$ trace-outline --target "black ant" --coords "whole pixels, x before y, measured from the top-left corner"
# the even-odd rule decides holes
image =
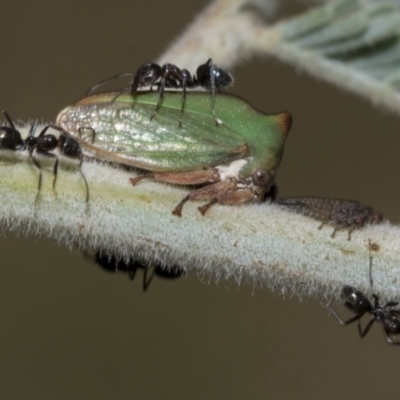
[[[163,97],[165,88],[173,88],[175,89],[182,88],[182,94],[183,100],[182,102],[181,113],[183,113],[186,99],[186,89],[200,87],[212,91],[212,112],[217,125],[219,124],[214,112],[215,96],[216,91],[229,86],[233,83],[233,76],[226,70],[215,65],[210,57],[206,63],[201,65],[197,68],[196,75],[191,75],[188,70],[179,68],[175,65],[168,63],[161,66],[155,63],[146,63],[139,67],[135,73],[122,73],[102,81],[91,87],[86,93],[87,96],[101,86],[112,81],[124,76],[134,76],[130,85],[122,90],[112,101],[124,93],[135,93],[139,88],[149,86],[151,90],[155,84],[158,89],[159,97],[154,112],[150,118],[153,119],[157,112],[161,101]]]
[[[106,271],[113,272],[121,271],[122,272],[128,273],[130,279],[133,280],[138,269],[144,269],[143,278],[143,291],[147,290],[155,274],[156,275],[165,278],[172,279],[180,277],[184,274],[184,270],[176,266],[169,269],[164,268],[160,265],[156,265],[153,267],[144,264],[138,261],[129,260],[129,262],[121,260],[117,261],[117,258],[113,255],[108,255],[97,252],[94,259],[97,264]],[[147,278],[147,274],[150,268],[154,268],[149,278]]]
[[[9,126],[0,126],[0,148],[16,151],[20,151],[27,150],[30,158],[35,166],[39,171],[38,191],[35,200],[37,201],[41,190],[42,180],[42,175],[41,166],[37,159],[32,155],[34,151],[40,155],[51,158],[55,158],[53,170],[54,179],[53,182],[53,188],[55,191],[58,169],[59,159],[57,155],[49,152],[58,148],[61,154],[69,158],[80,159],[79,168],[80,173],[84,181],[86,188],[86,202],[89,202],[89,190],[87,181],[81,169],[83,159],[83,155],[78,141],[58,126],[50,124],[44,127],[37,137],[34,136],[36,131],[38,121],[36,119],[31,126],[27,138],[23,140],[21,134],[14,124],[10,116],[4,109],[0,111],[5,117],[8,122]],[[45,133],[51,128],[61,132],[58,138],[54,135]]]
[[[388,307],[396,307],[400,302],[387,302],[383,307],[379,303],[379,297],[375,294],[371,294],[374,300],[373,305],[366,295],[354,287],[346,285],[342,288],[341,298],[345,306],[356,315],[345,322],[329,304],[325,305],[328,310],[336,319],[341,325],[345,326],[353,322],[358,321],[358,330],[362,339],[370,330],[375,321],[382,322],[384,333],[386,341],[390,344],[396,345],[400,345],[399,341],[393,341],[392,335],[400,334],[400,310],[391,310],[387,311]],[[360,320],[367,313],[372,314],[372,317],[364,330],[362,330]],[[371,287],[373,286],[372,273],[372,256],[370,253],[370,265],[369,272]],[[378,245],[369,243],[369,248],[375,250]]]

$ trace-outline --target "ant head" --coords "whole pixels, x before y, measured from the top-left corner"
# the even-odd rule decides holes
[[[132,85],[132,89],[135,90],[139,87],[152,85],[161,75],[162,69],[158,64],[152,63],[147,63],[139,67],[135,74],[134,79]]]
[[[231,74],[227,71],[221,68],[217,67],[214,70],[214,75],[215,83],[216,87],[221,88],[227,87],[233,84],[233,78]]]

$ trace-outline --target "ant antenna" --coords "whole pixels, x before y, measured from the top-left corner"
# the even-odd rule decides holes
[[[369,277],[370,281],[371,289],[373,288],[372,269],[372,259],[373,257],[371,252],[372,248],[373,248],[371,243],[371,239],[368,240],[369,246],[369,261],[370,259],[369,268]]]

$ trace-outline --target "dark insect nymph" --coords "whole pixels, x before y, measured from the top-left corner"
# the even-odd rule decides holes
[[[362,339],[369,331],[376,320],[377,321],[382,323],[385,339],[389,344],[400,345],[400,341],[394,341],[392,335],[400,334],[400,310],[387,310],[387,308],[397,306],[400,302],[388,302],[382,306],[379,302],[379,298],[376,294],[372,294],[373,300],[373,305],[365,294],[352,286],[345,285],[342,289],[341,296],[344,306],[346,307],[356,315],[345,322],[329,304],[325,305],[328,310],[341,325],[345,326],[353,322],[358,321],[358,331]],[[366,314],[370,313],[372,317],[364,330],[361,327],[360,319]],[[370,264],[369,273],[371,288],[373,287],[372,272],[372,256],[370,252]],[[369,247],[370,251],[378,249],[377,245],[370,242]]]
[[[110,272],[123,272],[128,274],[131,280],[133,280],[138,269],[143,269],[143,291],[147,290],[155,274],[156,275],[163,278],[172,279],[180,277],[184,274],[184,270],[176,266],[169,268],[164,267],[158,264],[154,265],[147,265],[135,260],[123,261],[125,260],[119,260],[113,255],[108,255],[101,252],[97,252],[94,258],[95,262],[103,269]],[[152,269],[151,275],[147,278],[148,271]]]
[[[161,65],[154,63],[146,63],[139,67],[135,73],[122,73],[102,81],[91,87],[86,93],[87,96],[92,94],[95,90],[111,81],[115,80],[124,76],[134,76],[131,84],[122,90],[117,96],[118,97],[124,93],[129,93],[133,94],[140,88],[149,86],[151,90],[156,85],[159,96],[154,112],[150,119],[154,118],[157,112],[166,88],[171,89],[182,89],[182,103],[181,112],[184,111],[186,96],[186,89],[201,87],[212,92],[212,112],[216,122],[218,124],[214,109],[215,95],[216,91],[229,86],[233,84],[233,76],[226,70],[217,66],[210,57],[206,63],[201,65],[197,68],[196,75],[192,75],[188,70],[178,68],[176,65],[168,63]]]
[[[83,160],[83,155],[78,141],[72,136],[56,125],[46,125],[41,131],[38,136],[35,136],[37,125],[37,119],[32,124],[29,133],[26,139],[22,139],[21,133],[16,127],[9,114],[5,110],[1,110],[7,121],[9,126],[5,125],[0,126],[0,149],[4,149],[16,151],[27,151],[32,162],[39,172],[38,190],[35,201],[36,202],[40,193],[42,182],[42,168],[40,163],[33,155],[34,151],[38,155],[55,159],[53,170],[54,179],[53,182],[53,188],[55,191],[58,170],[59,158],[56,154],[50,152],[58,149],[61,154],[67,157],[80,160],[79,166],[79,170],[85,184],[86,190],[86,203],[89,199],[89,188],[85,177],[82,172],[81,167]],[[52,134],[46,133],[50,128],[60,132],[58,137]]]
[[[323,198],[304,197],[300,198],[278,198],[276,201],[277,204],[282,205],[295,212],[315,219],[322,222],[318,229],[322,229],[325,224],[333,225],[334,227],[331,237],[335,237],[336,231],[343,229],[348,229],[348,240],[351,240],[351,234],[354,230],[359,229],[368,224],[376,224],[382,222],[383,218],[382,214],[376,211],[371,207],[362,205],[357,201],[339,199]]]

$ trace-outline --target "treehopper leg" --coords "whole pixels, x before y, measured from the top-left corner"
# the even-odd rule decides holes
[[[181,216],[182,209],[184,204],[188,201],[211,200],[205,207],[204,213],[199,207],[199,211],[204,215],[208,208],[213,204],[217,203],[219,197],[232,190],[236,190],[237,186],[236,178],[231,178],[201,188],[193,191],[182,200],[171,213],[177,216]]]
[[[206,170],[198,170],[187,172],[158,173],[152,173],[148,174],[140,175],[135,178],[129,178],[133,186],[134,186],[140,181],[144,179],[152,179],[157,181],[181,185],[197,185],[207,183],[214,183],[220,181],[220,175],[216,169],[210,169]]]
[[[213,204],[230,205],[238,205],[247,203],[254,199],[256,192],[252,189],[245,189],[241,190],[230,191],[214,198],[208,203],[198,208],[203,216],[207,211]]]

